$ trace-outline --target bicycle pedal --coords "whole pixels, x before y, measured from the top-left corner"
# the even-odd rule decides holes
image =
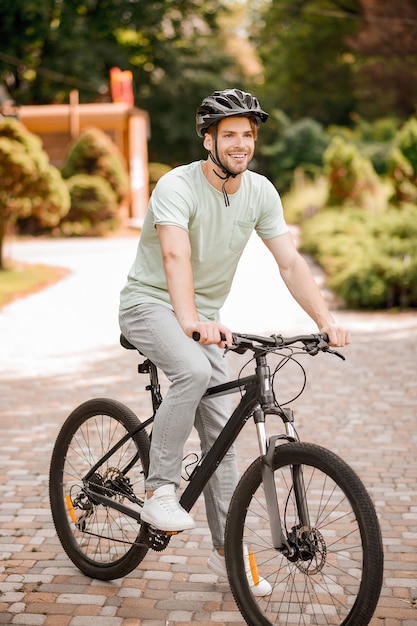
[[[164,550],[167,546],[169,542],[171,537],[167,532],[158,530],[152,526],[147,525],[145,532],[146,532],[146,539],[149,547],[156,551],[160,551]]]

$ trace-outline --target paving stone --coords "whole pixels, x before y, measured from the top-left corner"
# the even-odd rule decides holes
[[[117,294],[138,243],[124,240],[15,242],[14,255],[22,260],[67,259],[73,270],[72,279],[0,310],[0,441],[0,557],[0,624],[31,626],[198,626],[243,624],[227,582],[221,582],[205,565],[212,547],[202,497],[194,509],[197,528],[173,538],[164,552],[149,552],[137,569],[122,579],[107,582],[89,579],[73,566],[59,543],[50,513],[48,491],[49,462],[55,438],[68,413],[79,403],[98,394],[120,399],[144,419],[151,413],[150,402],[136,373],[137,357],[118,348]],[[297,427],[302,438],[328,447],[347,460],[359,474],[372,495],[382,527],[386,563],[382,596],[369,626],[417,626],[417,610],[411,601],[416,593],[417,499],[417,432],[415,427],[417,411],[417,313],[363,313],[336,311],[337,319],[352,329],[352,345],[346,349],[347,361],[342,364],[323,354],[304,363],[309,380],[305,393],[296,402]],[[253,429],[244,429],[238,442],[240,472],[258,454]],[[304,318],[284,303],[279,328],[259,328],[259,332],[301,330]],[[98,285],[100,294],[91,293],[96,259],[106,270],[106,286]],[[246,315],[250,303],[243,288],[235,316]],[[238,367],[240,357],[230,354],[226,356],[232,371]],[[199,450],[198,441],[193,433],[190,442],[191,451]],[[52,318],[45,319],[45,311],[54,311]]]

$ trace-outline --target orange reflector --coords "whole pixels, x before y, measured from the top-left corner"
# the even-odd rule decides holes
[[[72,502],[71,498],[68,494],[65,498],[66,499],[67,507],[72,521],[74,524],[77,520],[76,516]]]
[[[251,574],[255,586],[259,585],[259,576],[256,562],[255,557],[253,553],[249,551],[248,554],[249,558],[249,562]]]

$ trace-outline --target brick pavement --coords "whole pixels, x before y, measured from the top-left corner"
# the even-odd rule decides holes
[[[181,626],[187,624],[230,626],[243,623],[226,583],[220,583],[206,567],[210,540],[201,499],[194,510],[198,528],[174,538],[163,553],[150,552],[136,571],[122,579],[106,583],[91,580],[80,573],[63,553],[52,525],[47,497],[49,460],[55,436],[63,420],[76,404],[96,395],[119,398],[142,417],[150,412],[142,381],[135,373],[136,356],[118,347],[116,335],[98,342],[89,324],[92,305],[103,302],[83,289],[73,308],[59,334],[52,321],[66,290],[77,288],[64,280],[62,285],[13,304],[0,313],[1,418],[0,483],[0,624],[35,626]],[[416,626],[417,612],[412,600],[417,596],[417,384],[417,314],[360,314],[340,312],[338,317],[353,329],[353,343],[346,351],[347,361],[343,363],[324,354],[304,362],[309,380],[307,390],[295,404],[298,428],[303,440],[318,441],[344,457],[358,471],[373,496],[382,527],[386,560],[383,592],[371,626]],[[257,454],[252,430],[247,426],[238,446],[241,463]],[[85,325],[76,319],[80,344],[71,336],[73,319],[82,306],[87,309]],[[106,313],[96,318],[96,326],[103,323],[103,332],[108,332]],[[238,367],[242,357],[228,355],[232,370]],[[39,320],[39,313],[48,311],[48,321]]]

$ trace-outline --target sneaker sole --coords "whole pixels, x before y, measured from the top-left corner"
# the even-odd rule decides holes
[[[212,570],[216,575],[222,578],[227,580],[227,574],[224,570],[217,567],[216,564],[212,563],[209,559],[207,562],[207,564],[208,568]]]
[[[141,521],[149,524],[155,528],[162,531],[167,532],[179,532],[192,529],[196,526],[195,522],[191,522],[187,524],[177,525],[173,528],[172,525],[168,527],[165,525],[161,525],[158,521],[147,515],[142,513],[141,516]]]

